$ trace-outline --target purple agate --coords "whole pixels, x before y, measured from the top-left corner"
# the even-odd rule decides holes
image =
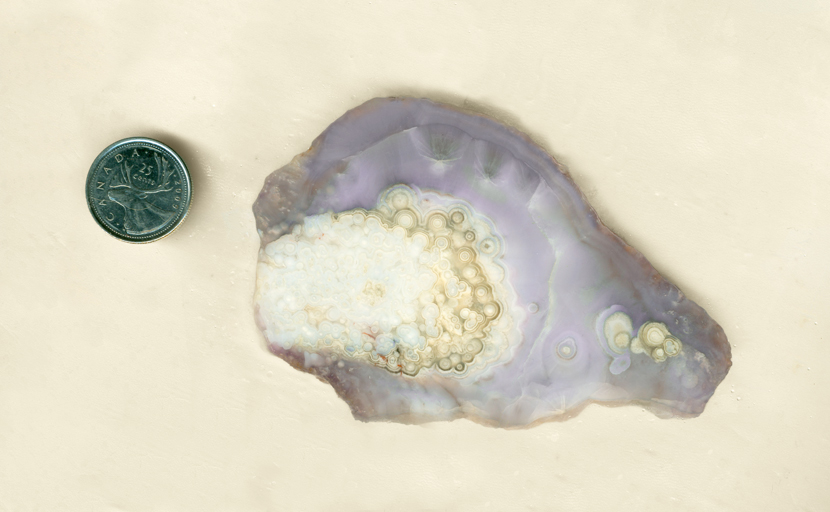
[[[422,99],[374,99],[346,113],[313,141],[312,148],[269,176],[253,207],[261,242],[255,302],[256,318],[272,352],[293,366],[331,384],[358,419],[415,423],[466,418],[493,426],[519,427],[572,416],[589,403],[637,403],[662,416],[698,416],[731,366],[730,346],[721,327],[651,266],[645,257],[605,227],[570,178],[551,157],[525,135],[492,119]],[[471,279],[461,293],[446,283],[464,281],[462,245],[468,243],[489,299],[476,302],[477,281]],[[400,216],[388,194],[401,189],[411,198],[421,225],[395,226]],[[449,220],[456,210],[467,225],[445,235],[430,232],[425,219],[435,213]],[[351,212],[374,219],[376,232],[363,241]],[[479,240],[492,237],[500,252],[488,257]],[[404,269],[434,269],[435,274],[409,279]],[[439,304],[437,320],[424,313],[433,299]],[[451,241],[443,252],[433,246],[443,237]],[[500,321],[483,303],[496,304]],[[385,244],[385,252],[372,250],[372,243]],[[328,285],[331,297],[314,291]],[[395,290],[404,284],[424,289]],[[466,228],[469,243],[460,238]],[[365,268],[366,277],[353,269]]]

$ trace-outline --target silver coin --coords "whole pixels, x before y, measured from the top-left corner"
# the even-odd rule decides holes
[[[123,241],[134,243],[146,243],[158,240],[170,234],[183,222],[189,210],[192,192],[190,175],[183,160],[168,146],[151,138],[135,137],[121,140],[107,147],[94,161],[89,171],[86,184],[86,195],[90,212],[101,227],[111,235]]]

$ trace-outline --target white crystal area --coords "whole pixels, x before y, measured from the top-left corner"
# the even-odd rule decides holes
[[[307,352],[366,361],[395,373],[414,376],[424,369],[459,376],[466,375],[495,362],[520,340],[516,319],[510,313],[515,294],[505,279],[506,273],[501,261],[502,243],[491,222],[461,201],[399,185],[382,192],[375,209],[322,214],[308,217],[290,233],[270,243],[260,252],[255,299],[268,341],[284,349],[297,348]]]

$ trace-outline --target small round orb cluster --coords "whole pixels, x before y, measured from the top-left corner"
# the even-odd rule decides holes
[[[475,213],[469,204],[444,196],[422,194],[402,184],[382,192],[375,210],[360,209],[309,216],[290,233],[268,244],[260,254],[257,302],[269,341],[287,349],[293,347],[330,357],[366,360],[391,372],[414,376],[424,369],[462,376],[495,360],[512,344],[514,320],[505,310],[513,293],[505,281],[505,269],[501,263],[502,243],[489,219]]]
[[[609,348],[616,353],[622,353],[628,350],[635,354],[645,354],[658,363],[664,362],[667,358],[679,355],[682,348],[682,342],[670,333],[667,327],[664,323],[650,321],[642,324],[633,338],[631,334],[632,326],[630,317],[624,313],[618,312],[609,316],[605,321],[604,332]]]

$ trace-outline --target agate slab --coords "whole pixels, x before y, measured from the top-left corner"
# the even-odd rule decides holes
[[[272,352],[293,366],[331,384],[358,419],[413,423],[464,418],[500,427],[518,427],[569,417],[589,403],[637,403],[662,416],[695,416],[700,414],[731,365],[730,347],[720,326],[650,265],[646,258],[605,227],[570,178],[549,155],[526,136],[494,120],[423,99],[374,99],[340,117],[313,142],[312,148],[269,176],[253,207],[260,241],[254,314]]]

